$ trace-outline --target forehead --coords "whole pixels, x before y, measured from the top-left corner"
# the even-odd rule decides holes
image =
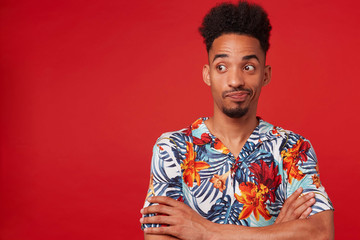
[[[246,35],[235,34],[231,33],[232,34],[224,34],[219,37],[215,39],[209,52],[209,58],[212,59],[217,54],[226,54],[230,57],[237,57],[241,58],[242,56],[251,55],[255,55],[259,57],[260,61],[264,61],[265,55],[261,47],[259,40],[253,37]]]

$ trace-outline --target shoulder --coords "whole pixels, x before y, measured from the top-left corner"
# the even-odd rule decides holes
[[[310,141],[301,135],[290,130],[282,128],[282,127],[271,124],[263,120],[260,120],[259,127],[260,139],[264,141],[268,140],[269,141],[279,141],[279,139],[282,143],[280,148],[285,149],[290,148],[297,144],[303,145],[303,144],[309,147],[310,149],[311,145]]]
[[[189,125],[189,126],[179,130],[167,132],[163,133],[157,140],[154,147],[154,151],[178,152],[178,153],[182,152],[182,149],[186,149],[186,142],[190,142],[192,137],[192,126],[193,124]]]
[[[185,141],[186,132],[187,128],[186,128],[175,131],[167,132],[166,132],[162,134],[161,135],[156,141],[156,144],[167,145],[175,145],[177,144]]]
[[[198,135],[202,136],[202,133],[206,132],[206,127],[204,123],[204,121],[208,118],[200,118],[196,120],[193,123],[182,129],[175,131],[168,132],[164,133],[157,139],[156,144],[178,145],[182,145],[187,143],[185,142],[192,142],[194,137]]]

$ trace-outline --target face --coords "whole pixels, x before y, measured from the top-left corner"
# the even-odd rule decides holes
[[[236,34],[225,34],[215,39],[209,52],[209,64],[204,66],[203,71],[203,78],[205,83],[211,87],[212,94],[214,102],[214,114],[224,114],[232,118],[239,118],[245,116],[256,116],[257,105],[262,87],[268,84],[271,78],[271,66],[265,66],[265,54],[261,48],[259,41],[255,38],[249,36]]]

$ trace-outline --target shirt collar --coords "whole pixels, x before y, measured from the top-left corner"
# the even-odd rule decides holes
[[[265,121],[259,117],[258,116],[259,122],[259,123],[254,130],[250,136],[248,140],[248,142],[252,143],[256,146],[266,141],[271,141],[279,137],[283,137],[284,133],[281,128],[273,126],[273,125]],[[191,126],[192,137],[193,136],[201,139],[201,137],[204,133],[207,134],[215,141],[216,137],[210,132],[204,122],[209,118],[207,117],[204,117],[197,119]]]

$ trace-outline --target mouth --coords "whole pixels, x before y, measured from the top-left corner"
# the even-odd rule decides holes
[[[230,92],[225,94],[224,96],[225,98],[229,98],[233,100],[234,101],[238,102],[242,102],[246,100],[246,98],[251,94],[247,91],[233,91],[235,92]]]

